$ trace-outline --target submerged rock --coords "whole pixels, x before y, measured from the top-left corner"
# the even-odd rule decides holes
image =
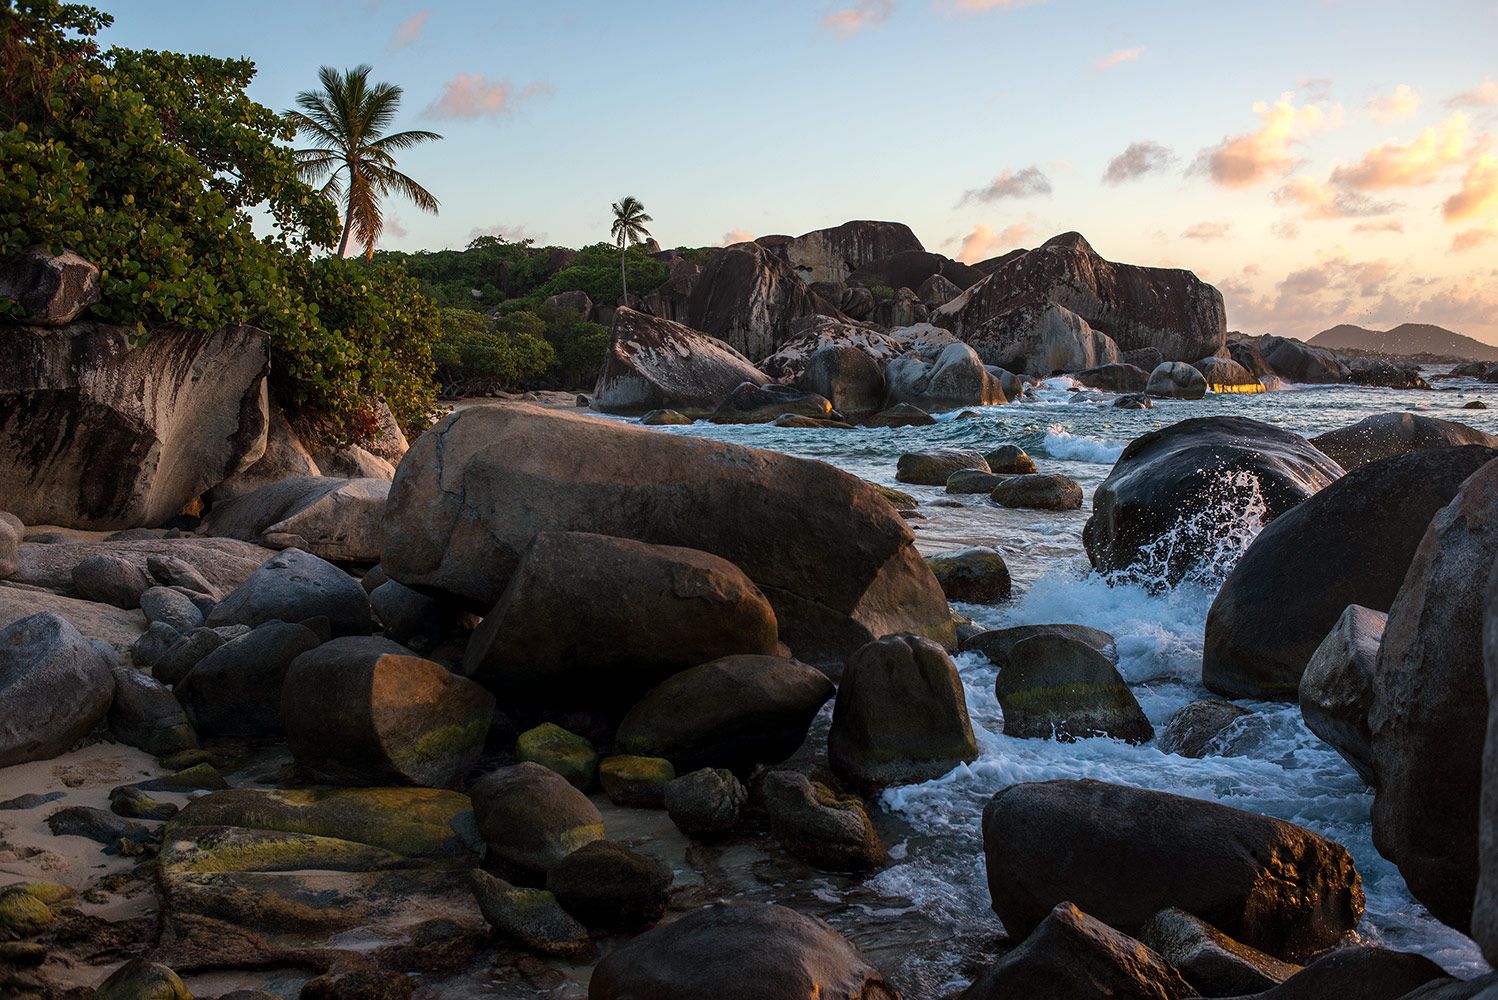
[[[1144,743],[1154,737],[1153,729],[1116,667],[1105,655],[1086,643],[1060,635],[1036,635],[1013,644],[996,681],[996,695],[1003,712],[1005,735],[1021,738],[1052,738],[1067,742],[1101,735],[1134,743]]]
[[[1009,476],[995,486],[990,495],[992,500],[1003,507],[1055,511],[1064,511],[1080,509],[1083,503],[1083,495],[1080,484],[1066,476],[1052,473]]]
[[[902,454],[897,461],[896,481],[917,485],[943,486],[953,473],[964,470],[990,471],[987,462],[981,454],[973,451],[958,449],[937,449],[932,451]]]
[[[1159,740],[1159,749],[1163,752],[1198,759],[1218,752],[1217,739],[1240,719],[1251,714],[1248,710],[1227,701],[1218,699],[1206,699],[1186,705],[1173,714]]]
[[[1145,390],[1146,394],[1155,398],[1192,400],[1205,398],[1208,385],[1201,372],[1191,365],[1183,362],[1164,362],[1149,375]]]
[[[888,428],[897,428],[909,426],[933,426],[937,421],[924,410],[909,403],[899,403],[873,415],[865,420],[865,425],[869,427]]]
[[[757,385],[753,383],[745,383],[736,388],[713,411],[710,418],[714,423],[726,424],[743,423],[769,423],[784,415],[824,420],[830,419],[833,412],[830,402],[821,395],[778,384]]]

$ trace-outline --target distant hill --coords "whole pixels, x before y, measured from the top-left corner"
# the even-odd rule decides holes
[[[1498,361],[1498,346],[1494,346],[1434,325],[1406,323],[1387,331],[1376,331],[1349,324],[1342,324],[1321,332],[1308,341],[1310,345],[1332,349],[1350,349],[1399,356],[1426,354],[1461,357],[1472,360]]]

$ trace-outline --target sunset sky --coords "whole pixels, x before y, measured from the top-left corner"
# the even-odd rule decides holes
[[[1254,4],[1176,0],[672,0],[668,2],[416,2],[352,0],[218,4],[172,0],[103,2],[117,20],[105,39],[121,45],[251,56],[261,69],[251,94],[278,110],[315,82],[318,65],[374,64],[376,76],[406,88],[404,126],[442,131],[447,140],[406,154],[402,165],[443,201],[437,218],[394,202],[385,245],[403,249],[460,247],[482,232],[574,246],[607,238],[610,202],[631,193],[645,202],[662,245],[712,245],[770,233],[798,233],[856,218],[906,221],[929,248],[974,261],[1075,228],[1109,259],[1191,268],[1225,292],[1230,328],[1305,336],[1342,321],[1384,328],[1405,321],[1433,322],[1498,344],[1498,0],[1263,0]]]

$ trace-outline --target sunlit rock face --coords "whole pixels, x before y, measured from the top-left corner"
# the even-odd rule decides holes
[[[716,252],[705,264],[677,318],[688,326],[721,339],[754,361],[774,352],[788,336],[796,320],[822,312],[836,312],[835,308],[815,295],[780,254],[757,243],[740,243]]]
[[[712,411],[733,389],[746,382],[761,385],[769,380],[742,355],[727,344],[682,325],[621,306],[615,313],[611,342],[593,394],[593,407],[607,413],[636,414],[663,408],[692,412]]]
[[[1225,310],[1221,293],[1188,271],[1113,263],[1100,257],[1079,233],[1057,235],[1035,250],[1007,255],[993,262],[989,275],[934,312],[931,320],[974,344],[990,331],[1014,327],[1016,314],[1025,311],[1043,318],[1046,303],[1064,308],[1113,340],[1122,351],[1156,347],[1167,360],[1194,361],[1216,353],[1226,342]]]
[[[873,221],[850,221],[839,226],[815,231],[787,240],[773,238],[775,250],[787,261],[798,276],[807,283],[844,281],[861,268],[903,253],[924,253],[924,247],[908,226],[902,223]],[[902,283],[902,287],[916,287]]]

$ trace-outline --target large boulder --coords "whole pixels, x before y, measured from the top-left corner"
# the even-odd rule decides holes
[[[1486,725],[1487,732],[1482,761],[1482,784],[1479,831],[1480,871],[1475,900],[1471,932],[1491,964],[1498,956],[1498,562],[1487,580],[1486,606],[1483,629],[1483,653],[1488,704]]]
[[[789,336],[794,321],[822,311],[806,284],[780,255],[755,243],[739,243],[716,252],[706,261],[683,307],[681,318],[686,325],[720,339],[754,361],[773,353]]]
[[[1294,824],[1197,799],[1090,780],[1064,780],[1013,784],[995,795],[984,810],[983,831],[988,880],[994,909],[1011,935],[1028,934],[1058,903],[1070,901],[1116,929],[1136,935],[1158,911],[1171,906],[1189,912],[1241,942],[1285,960],[1297,961],[1333,944],[1359,923],[1364,901],[1359,876],[1346,849]]]
[[[1019,738],[1058,739],[1066,743],[1099,735],[1140,744],[1153,738],[1153,728],[1110,658],[1086,642],[1058,634],[1040,634],[1018,641],[1008,650],[1007,661],[997,678],[995,692],[1003,713],[1004,734]]]
[[[971,470],[987,473],[991,471],[984,456],[979,452],[962,449],[943,448],[930,451],[902,454],[897,460],[896,478],[899,482],[916,485],[943,486],[953,474],[960,471]]]
[[[1211,391],[1221,393],[1256,393],[1264,390],[1264,386],[1257,376],[1232,359],[1214,356],[1198,360],[1193,366],[1202,376]]]
[[[1300,966],[1284,962],[1235,940],[1191,914],[1175,908],[1160,911],[1146,926],[1142,934],[1143,941],[1174,967],[1204,996],[1219,997],[1255,994],[1275,987],[1300,971]]]
[[[614,744],[624,754],[669,759],[679,775],[703,767],[723,767],[746,773],[756,764],[775,764],[790,756],[802,744],[813,718],[833,693],[833,685],[820,671],[797,661],[770,656],[738,655],[714,660],[673,675],[638,701],[619,725]]]
[[[878,640],[857,651],[847,662],[838,688],[828,739],[828,761],[839,775],[859,785],[877,786],[916,783],[936,778],[977,757],[977,744],[968,714],[963,685],[951,657],[938,644],[918,637],[899,635]]]
[[[316,476],[299,476],[275,482],[215,506],[199,525],[200,534],[234,538],[279,549],[296,547],[328,561],[377,562],[383,542],[385,501],[389,491],[389,481],[377,478],[348,479]]]
[[[51,612],[41,612],[0,628],[0,767],[58,756],[68,750],[104,718],[113,697],[115,682],[111,661],[65,619]]]
[[[871,485],[822,463],[711,441],[682,437],[524,406],[498,405],[460,409],[420,437],[400,467],[387,507],[387,542],[382,563],[390,577],[416,589],[445,592],[485,609],[497,603],[534,535],[542,531],[584,531],[705,550],[736,564],[760,588],[776,612],[782,638],[802,660],[836,660],[873,638],[907,630],[950,643],[955,639],[944,595],[913,545],[913,532]]]
[[[1129,570],[1173,585],[1192,573],[1212,570],[1221,556],[1222,538],[1241,528],[1246,517],[1268,523],[1341,476],[1343,469],[1295,433],[1243,417],[1190,418],[1132,440],[1092,498],[1092,513],[1083,530],[1083,542],[1093,567],[1102,573]]]
[[[929,413],[972,406],[1008,403],[1001,379],[988,370],[976,351],[966,344],[957,343],[944,348],[934,361],[928,362],[913,354],[894,359],[884,369],[889,402],[911,404]]]
[[[627,704],[676,672],[735,653],[772,655],[779,649],[775,611],[754,583],[730,562],[705,552],[580,532],[542,532],[530,543],[502,597],[469,641],[464,660],[464,673],[510,698]],[[607,595],[599,592],[599,581],[607,581]]]
[[[589,799],[560,775],[534,762],[524,762],[492,771],[475,781],[469,790],[478,831],[493,856],[525,872],[543,872],[580,847],[604,838],[603,818]]]
[[[480,686],[383,638],[360,636],[340,637],[296,657],[287,668],[282,688],[281,715],[290,748],[300,768],[317,782],[356,785],[403,784],[442,787],[464,775],[482,750],[496,701]]]
[[[1010,315],[1023,310],[1038,316],[1048,304],[1068,310],[1095,330],[1103,332],[1123,351],[1157,347],[1167,360],[1192,361],[1215,353],[1226,340],[1225,310],[1221,294],[1188,271],[1119,264],[1102,259],[1080,234],[1072,232],[1056,236],[1035,250],[1012,253],[995,261],[987,276],[937,311],[932,320],[968,340],[988,329],[1004,327]]]
[[[134,347],[135,329],[81,322],[59,328],[11,327],[6,330],[6,364],[0,367],[0,506],[29,523],[93,529],[110,529],[160,524],[204,492],[258,460],[265,449],[267,420],[268,335],[251,327],[231,327],[210,334],[158,329]]]
[[[1349,382],[1350,370],[1345,362],[1331,351],[1313,347],[1295,339],[1279,337],[1268,337],[1258,342],[1259,352],[1274,374],[1290,382],[1305,384],[1331,384]]]
[[[113,670],[115,679],[114,694],[107,716],[110,733],[115,740],[159,757],[198,747],[197,737],[173,691],[149,675],[124,666],[115,666]]]
[[[939,274],[931,274],[916,290],[917,295],[921,301],[929,309],[938,308],[960,295],[963,289],[951,280]]]
[[[279,406],[270,405],[265,448],[261,457],[243,470],[214,486],[206,495],[211,504],[218,504],[288,478],[321,476],[325,474],[300,436],[292,426]]]
[[[1295,700],[1307,662],[1349,604],[1388,612],[1432,517],[1452,500],[1467,478],[1498,455],[1494,449],[1470,446],[1414,452],[1356,469],[1268,524],[1243,554],[1215,597],[1206,621],[1202,679],[1208,689],[1229,698]]]
[[[369,634],[374,626],[369,598],[357,580],[325,560],[296,548],[288,548],[269,559],[236,589],[215,605],[206,622],[210,628],[238,624],[253,627],[269,621],[301,622],[318,617],[325,617],[334,636]]]
[[[701,1000],[705,984],[711,984],[711,995],[718,1000],[895,1000],[900,994],[847,940],[821,920],[775,904],[739,901],[712,904],[639,936],[608,954],[596,967],[589,984],[589,1000]]]
[[[1008,508],[1029,509],[1053,511],[1067,511],[1080,509],[1083,504],[1083,492],[1080,485],[1069,477],[1055,473],[1013,475],[999,481],[990,491],[990,499],[1001,506]]]
[[[806,316],[793,324],[786,338],[774,352],[759,361],[758,368],[776,382],[798,383],[816,352],[828,347],[851,348],[881,363],[907,350],[899,341],[871,324],[856,322],[843,318],[821,315]]]
[[[876,359],[867,352],[851,344],[834,344],[820,348],[811,355],[796,382],[798,388],[825,397],[837,411],[852,418],[877,412],[883,404],[886,393],[884,374]]]
[[[849,221],[839,226],[813,231],[788,240],[774,242],[774,250],[788,262],[795,273],[806,283],[844,281],[861,268],[901,253],[922,253],[925,249],[909,227],[901,222]]]
[[[1119,363],[1119,351],[1115,342],[1105,334],[1093,328],[1080,316],[1053,302],[1025,303],[987,320],[977,327],[964,329],[963,338],[975,348],[985,363],[1024,374],[1043,376],[1060,371],[1084,370]]]
[[[855,795],[843,795],[795,770],[776,770],[762,776],[758,783],[758,799],[768,819],[772,834],[788,853],[814,867],[834,871],[862,871],[880,867],[887,862],[887,854],[860,798]]]
[[[1398,364],[1386,358],[1373,358],[1363,357],[1353,359],[1349,364],[1351,382],[1356,385],[1403,389],[1420,389],[1429,390],[1431,387],[1420,374],[1418,366]]]
[[[72,322],[89,306],[99,301],[101,293],[100,272],[95,265],[68,249],[54,255],[42,247],[31,247],[0,261],[0,299],[10,299],[20,308],[23,321],[45,326],[59,326]]]
[[[780,384],[759,385],[744,382],[728,395],[711,414],[709,419],[716,423],[769,423],[784,415],[822,420],[833,418],[832,407],[828,399],[819,394]]]
[[[196,730],[206,736],[262,737],[283,733],[282,712],[283,682],[294,659],[320,645],[319,635],[302,625],[272,620],[217,646],[196,662],[176,686],[176,693]]]
[[[920,289],[934,278],[939,277],[954,284],[959,290],[967,288],[983,277],[983,273],[974,267],[949,258],[941,254],[919,250],[903,250],[875,260],[856,269],[848,277],[847,281],[852,286]]]
[[[1207,381],[1198,369],[1184,362],[1164,362],[1151,372],[1145,388],[1147,394],[1156,398],[1191,400],[1204,398],[1208,387]]]
[[[639,414],[656,409],[667,408],[696,413],[709,412],[742,383],[762,384],[769,380],[740,352],[727,344],[681,324],[622,307],[615,311],[610,343],[592,395],[592,407],[606,413]]]
[[[1350,471],[1363,465],[1419,450],[1475,445],[1498,449],[1498,437],[1457,422],[1405,412],[1388,412],[1370,416],[1349,426],[1326,432],[1311,439],[1315,446]]]
[[[1073,378],[1082,385],[1089,388],[1118,393],[1144,393],[1151,373],[1130,363],[1116,362],[1074,372]]]
[[[1312,655],[1301,677],[1298,694],[1305,725],[1314,733],[1330,745],[1371,785],[1376,781],[1372,761],[1371,735],[1368,719],[1371,703],[1377,655],[1387,623],[1387,614],[1351,604]]]
[[[1483,585],[1498,553],[1498,462],[1490,462],[1468,479],[1451,503],[1432,518],[1391,608],[1376,664],[1369,724],[1377,791],[1373,808],[1373,838],[1379,852],[1398,866],[1412,894],[1443,922],[1464,932],[1469,929],[1479,865],[1477,843],[1482,756],[1487,723],[1487,702],[1482,657]]]

